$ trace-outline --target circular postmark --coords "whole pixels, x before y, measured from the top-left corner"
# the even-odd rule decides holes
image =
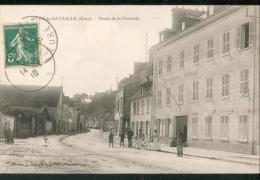
[[[30,16],[26,16],[22,18],[23,21],[29,23],[38,23],[40,28],[39,29],[39,35],[38,40],[39,44],[43,44],[45,46],[49,49],[51,53],[50,55],[45,57],[46,58],[42,60],[45,61],[47,61],[51,59],[54,54],[56,53],[58,46],[58,36],[56,31],[54,27],[48,20],[44,18],[39,16],[32,15]]]
[[[42,44],[38,44],[41,46],[41,54],[45,60],[41,65],[35,66],[25,66],[21,65],[8,68],[5,68],[5,74],[6,78],[9,82],[11,84],[17,89],[26,92],[32,92],[40,90],[44,88],[49,85],[53,78],[55,74],[55,61],[54,57],[52,53],[48,48],[48,47]],[[51,57],[47,59],[46,57]]]

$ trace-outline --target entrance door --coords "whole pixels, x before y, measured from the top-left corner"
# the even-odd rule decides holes
[[[187,118],[189,117],[185,116],[176,116],[176,138],[178,134],[177,134],[179,130],[181,133],[182,133],[184,142],[186,142],[187,138]]]

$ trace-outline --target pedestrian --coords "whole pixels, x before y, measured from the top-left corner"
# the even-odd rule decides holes
[[[132,147],[132,143],[133,131],[129,128],[127,132],[128,143],[128,147]]]
[[[158,135],[157,130],[154,130],[153,140],[152,149],[156,151],[160,151],[161,149],[160,143],[159,140],[159,133]]]
[[[109,138],[109,148],[111,144],[113,149],[113,143],[114,135],[112,131],[110,131]]]
[[[6,122],[4,125],[4,132],[5,144],[9,143],[8,142],[8,127]]]
[[[177,149],[178,157],[182,157],[183,155],[183,137],[181,132],[179,129],[177,136]]]
[[[119,135],[120,137],[120,148],[122,144],[123,148],[124,148],[124,144],[125,134],[122,130]]]
[[[144,134],[143,134],[141,129],[139,129],[139,132],[137,136],[137,148],[140,149],[144,140]]]

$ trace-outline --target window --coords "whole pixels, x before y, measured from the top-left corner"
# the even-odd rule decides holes
[[[158,74],[161,75],[162,75],[162,73],[163,61],[161,60],[159,60],[159,69]]]
[[[213,88],[212,90],[213,82],[213,78],[207,78],[206,85],[206,98],[212,98],[213,96]]]
[[[194,46],[194,53],[193,60],[194,64],[197,64],[199,61],[199,45],[198,44]]]
[[[141,100],[141,114],[144,114],[144,100]]]
[[[179,85],[178,89],[179,91],[179,96],[178,100],[181,104],[183,101],[183,97],[184,85]]]
[[[162,105],[161,98],[161,94],[162,96],[161,91],[160,89],[158,92],[158,97],[157,104],[158,106]]]
[[[159,119],[157,119],[156,126],[157,133],[160,135],[161,124],[161,120]]]
[[[136,115],[137,111],[136,113],[136,102],[134,102],[134,113],[133,111],[134,115]]]
[[[170,72],[172,69],[172,58],[170,55],[167,59],[167,72]]]
[[[227,32],[223,34],[223,52],[224,54],[229,52],[230,50],[230,32]]]
[[[137,115],[139,115],[139,101],[137,101]]]
[[[226,74],[222,76],[222,96],[229,96],[229,74]]]
[[[183,68],[184,66],[184,51],[182,51],[181,50],[180,55],[179,68]]]
[[[146,121],[146,123],[145,128],[146,126],[145,130],[145,134],[148,135],[149,129],[149,124],[148,123],[150,122]]]
[[[241,141],[248,141],[248,115],[240,115],[239,118],[239,126],[238,139]]]
[[[213,117],[209,116],[207,118],[206,116],[205,127],[205,134],[206,138],[211,139],[212,137],[212,118]]]
[[[221,137],[223,140],[227,140],[229,137],[229,116],[222,116],[221,119]]]
[[[253,22],[249,22],[249,23],[244,24],[238,27],[237,30],[237,38],[236,40],[237,48],[240,49],[246,48],[250,46],[251,45],[253,45],[254,35],[254,24]]]
[[[169,133],[170,123],[170,119],[166,119],[165,124],[165,137],[169,137]]]
[[[117,103],[117,109],[119,112],[120,108],[119,110],[120,106],[120,100],[118,98]]]
[[[193,138],[197,138],[198,136],[198,131],[197,129],[198,125],[197,127],[198,123],[198,119],[199,118],[195,117],[193,118],[192,119],[192,136]]]
[[[171,100],[171,90],[169,86],[167,89],[166,87],[166,104],[170,104]]]
[[[147,107],[146,105],[147,109],[148,110],[146,110],[148,114],[150,110],[150,98],[148,96],[147,101]]]
[[[214,53],[213,42],[214,44],[213,37],[211,40],[210,38],[207,42],[207,58],[209,59],[214,57]]]
[[[193,101],[197,101],[199,97],[198,94],[198,81],[194,81],[196,82],[193,82]]]
[[[248,76],[249,72],[246,68],[246,70],[242,70],[240,73],[240,94],[243,96],[248,96],[249,94],[249,83]]]

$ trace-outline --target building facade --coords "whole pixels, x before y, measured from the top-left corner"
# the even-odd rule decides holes
[[[133,131],[134,136],[138,135],[140,129],[141,129],[143,134],[145,134],[148,138],[151,133],[151,128],[150,128],[152,116],[151,110],[152,104],[152,81],[146,81],[148,82],[142,83],[140,88],[131,99],[131,128]]]
[[[156,129],[159,131],[162,141],[169,142],[176,139],[176,134],[177,130],[181,131],[188,146],[253,154],[259,154],[259,6],[226,6],[228,7],[215,8],[219,10],[215,12],[212,6],[207,13],[189,13],[189,17],[200,20],[186,27],[184,19],[179,16],[185,16],[185,13],[175,13],[182,10],[173,9],[173,35],[165,38],[160,37],[161,41],[156,45],[152,47],[151,51],[153,58],[153,77],[154,81],[153,92],[153,102],[152,129]]]

